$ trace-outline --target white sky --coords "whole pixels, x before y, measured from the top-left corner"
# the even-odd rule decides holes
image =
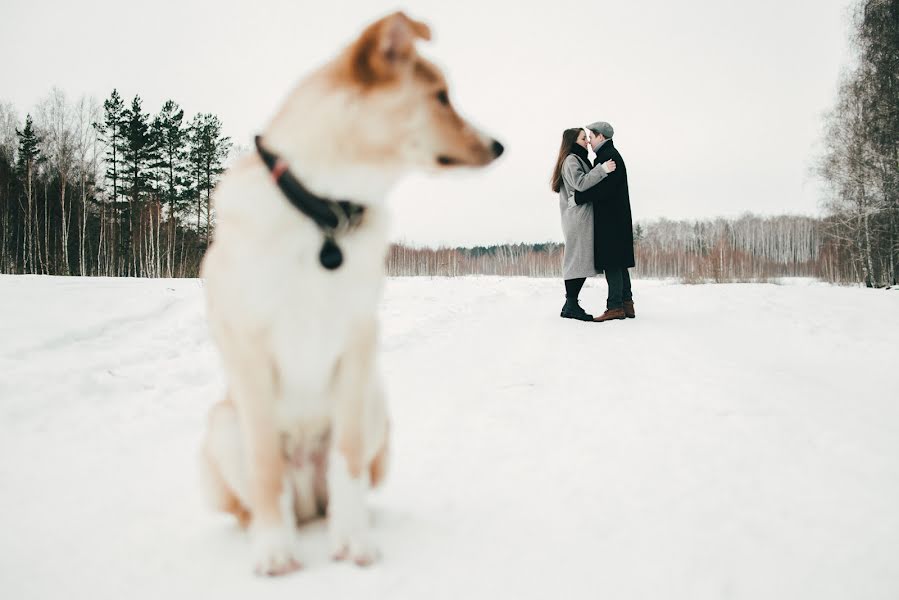
[[[401,5],[381,1],[205,2],[159,0],[152,2],[3,0],[0,18],[0,100],[12,101],[23,117],[56,84],[73,99],[83,93],[104,99],[115,86],[128,99],[138,92],[153,113],[171,96],[191,115],[201,110],[219,114],[234,141],[247,145],[298,78],[334,54],[368,22],[398,8],[431,25],[436,39],[420,49],[445,69],[457,108],[507,145],[504,157],[489,170],[432,179],[421,176],[408,177],[393,193],[394,238],[417,244],[475,244],[561,240],[557,196],[549,190],[548,180],[563,129],[602,119],[616,128],[615,142],[628,164],[634,219],[733,216],[744,212],[816,214],[820,193],[809,167],[820,141],[821,117],[834,101],[839,72],[848,62],[848,0],[653,0],[618,2],[599,0],[528,2],[422,0]]]

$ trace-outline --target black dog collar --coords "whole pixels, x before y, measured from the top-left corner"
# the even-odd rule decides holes
[[[261,136],[255,136],[255,143],[257,151],[269,171],[275,183],[292,205],[315,222],[324,235],[324,240],[319,256],[322,266],[329,270],[334,270],[340,267],[343,261],[343,255],[334,238],[338,230],[352,228],[358,225],[365,211],[364,206],[347,201],[336,201],[317,196],[308,191],[290,171],[285,161],[279,156],[263,147]]]

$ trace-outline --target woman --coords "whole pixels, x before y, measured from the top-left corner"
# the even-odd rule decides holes
[[[594,264],[593,208],[591,203],[577,205],[574,198],[575,192],[587,190],[597,184],[616,168],[615,162],[610,160],[591,169],[587,149],[588,143],[585,130],[578,128],[564,130],[561,145],[551,181],[552,190],[559,193],[561,218],[564,240],[563,276],[565,280],[566,298],[560,317],[589,321],[594,318],[578,305],[578,297],[586,278],[597,274]]]

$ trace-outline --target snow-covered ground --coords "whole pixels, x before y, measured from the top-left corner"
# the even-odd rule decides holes
[[[6,599],[312,598],[459,599],[891,599],[899,599],[899,294],[802,282],[785,285],[684,285],[636,280],[637,320],[591,325],[560,319],[561,281],[489,278],[390,280],[381,309],[383,359],[393,422],[392,470],[385,487],[371,496],[372,517],[383,560],[369,570],[329,562],[323,522],[301,529],[306,569],[280,580],[253,577],[246,537],[231,519],[205,510],[196,480],[196,455],[207,408],[222,395],[223,379],[204,324],[201,282],[194,280],[123,280],[2,276],[0,288],[0,597]],[[583,292],[584,307],[599,311],[606,286],[596,279]]]

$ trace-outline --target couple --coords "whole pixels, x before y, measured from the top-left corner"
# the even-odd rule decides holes
[[[562,227],[565,243],[563,265],[566,293],[566,301],[561,313],[564,318],[601,322],[635,317],[634,305],[628,268],[635,266],[633,242],[633,234],[626,168],[620,154],[613,145],[614,130],[608,122],[595,122],[585,129],[574,128],[563,131],[562,143],[551,181],[553,191],[559,192]],[[604,271],[608,286],[607,311],[595,318],[578,305],[578,296],[587,277],[591,277]],[[588,156],[588,143],[596,153],[595,166],[591,167]]]

